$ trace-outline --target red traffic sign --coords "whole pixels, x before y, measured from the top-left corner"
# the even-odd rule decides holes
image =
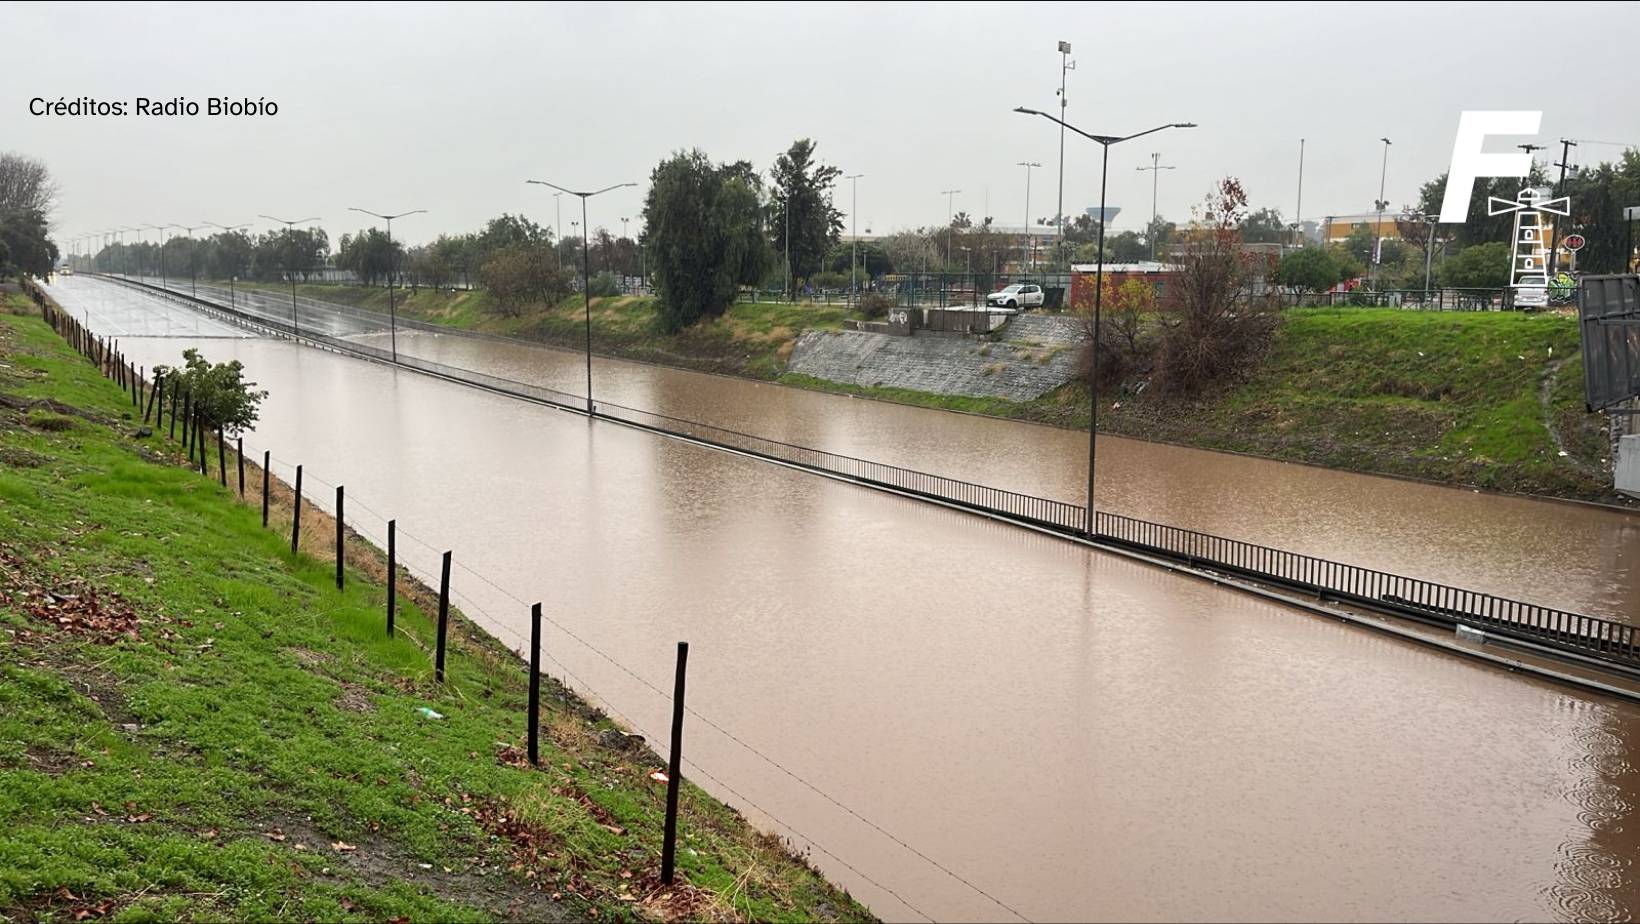
[[[1566,236],[1563,240],[1563,246],[1568,250],[1574,252],[1581,250],[1586,245],[1586,240],[1583,235],[1574,233]]]

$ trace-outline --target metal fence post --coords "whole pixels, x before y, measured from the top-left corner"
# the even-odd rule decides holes
[[[262,527],[267,528],[269,521],[269,501],[271,474],[270,464],[271,460],[271,451],[265,450],[262,467],[263,471],[262,486]]]
[[[528,759],[533,766],[540,766],[538,745],[539,727],[540,662],[541,644],[542,603],[538,602],[532,605],[531,614],[531,638],[528,716]]]
[[[678,801],[681,778],[681,758],[686,666],[688,654],[688,642],[678,642],[672,720],[663,846],[661,879],[664,884],[671,885],[674,877],[675,845]]]
[[[291,538],[291,555],[297,554],[299,545],[300,523],[302,500],[302,485],[303,467],[299,464],[296,468],[294,496],[293,523]]]
[[[236,453],[238,480],[238,492],[241,500],[243,500],[245,493],[245,474],[243,452],[243,437],[241,436],[236,438]]]
[[[221,486],[227,488],[227,474],[225,454],[225,438],[223,432],[219,426],[218,433],[219,479]]]
[[[437,629],[435,663],[435,679],[441,683],[444,678],[448,613],[450,573],[452,552],[447,550],[442,554],[441,578]]]
[[[153,388],[150,392],[143,419],[144,424],[148,423],[153,410],[156,397],[163,413],[163,396],[164,376],[163,372],[156,372],[156,377]]]
[[[182,418],[183,436],[183,441],[185,450],[191,449],[191,445],[188,441],[189,435],[189,426],[191,419],[191,392],[184,392],[184,402]],[[173,427],[176,421],[175,408],[173,408]]]
[[[394,628],[396,605],[396,519],[387,521],[387,556],[388,564],[387,587],[386,620],[387,636],[394,636]]]
[[[345,546],[344,523],[344,486],[338,485],[335,494],[336,514],[335,518],[336,526],[336,549],[335,576],[336,586],[339,591],[343,589],[344,581],[344,552]]]

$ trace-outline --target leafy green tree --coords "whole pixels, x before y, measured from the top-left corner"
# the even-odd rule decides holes
[[[714,165],[703,151],[697,149],[672,155],[653,170],[644,208],[648,260],[659,300],[658,318],[663,328],[672,333],[704,317],[719,315],[729,307],[741,284],[755,284],[762,276],[771,259],[763,227],[763,209],[757,177],[747,162]]]
[[[193,410],[199,414],[208,428],[221,430],[227,435],[236,435],[251,427],[258,418],[260,402],[269,394],[264,390],[256,390],[256,383],[244,381],[243,366],[238,360],[214,364],[205,359],[198,349],[192,348],[183,351],[184,364],[180,367],[157,366],[155,372],[163,374],[170,386],[180,385],[190,397]]]
[[[365,285],[375,285],[389,280],[403,257],[403,245],[397,241],[390,241],[382,229],[371,228],[351,237],[344,234],[339,243],[337,266],[352,271]]]
[[[49,238],[45,213],[38,210],[26,209],[0,215],[0,240],[7,252],[5,263],[11,273],[40,277],[51,275],[59,255],[58,247]]]
[[[794,289],[798,279],[805,279],[822,269],[825,256],[839,239],[843,225],[841,212],[832,205],[831,192],[841,170],[835,166],[820,164],[814,157],[816,142],[806,138],[795,141],[786,152],[779,155],[770,171],[772,183],[769,223],[773,236],[773,250],[783,258],[788,251],[788,227],[790,236],[789,250]]]
[[[1275,277],[1277,284],[1303,291],[1322,292],[1334,287],[1340,280],[1340,268],[1327,249],[1320,247],[1307,247],[1290,252],[1283,256]]]
[[[1441,286],[1456,288],[1499,289],[1508,286],[1510,277],[1511,253],[1510,245],[1502,240],[1468,247],[1443,262],[1439,270],[1438,277]]]
[[[1106,245],[1111,262],[1119,263],[1132,263],[1150,260],[1150,249],[1147,241],[1136,231],[1129,230],[1107,237]]]
[[[1261,208],[1252,212],[1244,219],[1240,230],[1246,243],[1282,243],[1290,240],[1292,233],[1288,228],[1279,210],[1270,208]]]

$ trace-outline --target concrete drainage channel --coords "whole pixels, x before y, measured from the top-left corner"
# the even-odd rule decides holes
[[[442,371],[392,359],[321,336],[296,335],[267,320],[243,315],[211,302],[134,281],[112,278],[113,282],[175,302],[256,331],[324,348],[336,353],[396,367],[688,443],[767,462],[840,481],[981,516],[1206,581],[1316,615],[1395,636],[1400,639],[1580,689],[1640,703],[1640,686],[1631,688],[1494,653],[1499,648],[1640,684],[1640,669],[1557,645],[1541,644],[1508,632],[1495,632],[1471,626],[1438,609],[1422,612],[1418,607],[1358,599],[1343,601],[1352,607],[1435,629],[1432,633],[1328,604],[1326,591],[1220,571],[1185,556],[1158,549],[1140,548],[1099,536],[1090,538],[1079,530],[1039,522],[984,507],[848,474],[648,423],[581,407],[579,396],[527,394],[502,384],[489,384],[460,375],[461,370]]]

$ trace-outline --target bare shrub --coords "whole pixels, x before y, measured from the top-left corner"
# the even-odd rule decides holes
[[[1247,210],[1247,198],[1239,180],[1228,176],[1206,197],[1197,226],[1182,234],[1186,241],[1175,259],[1177,270],[1169,280],[1161,312],[1157,362],[1158,385],[1172,394],[1196,395],[1212,386],[1230,384],[1246,376],[1266,352],[1279,319],[1272,299],[1254,293],[1256,280],[1268,276],[1268,260],[1242,252],[1239,226]]]

